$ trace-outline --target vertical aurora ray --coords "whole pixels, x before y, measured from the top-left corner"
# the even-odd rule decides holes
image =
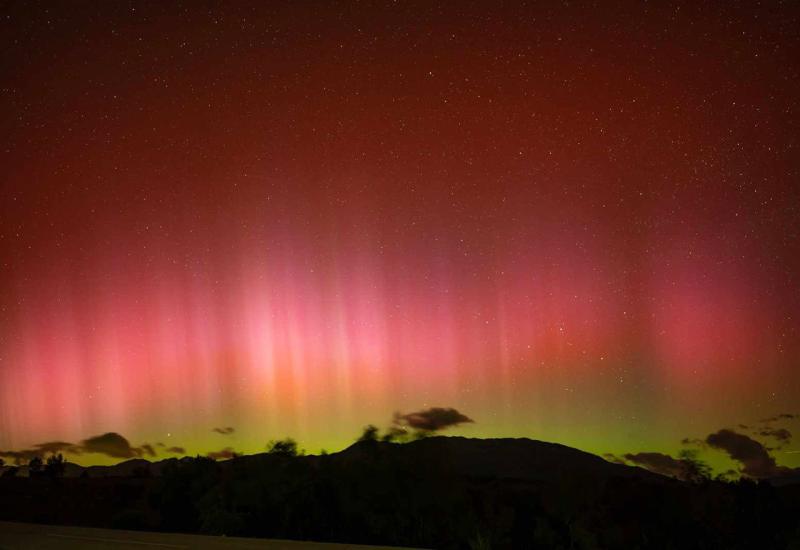
[[[12,14],[25,24],[0,29],[9,56],[17,56],[2,100],[7,116],[0,224],[0,449],[20,448],[48,440],[75,441],[107,431],[121,432],[133,442],[173,442],[200,453],[230,445],[243,452],[259,451],[268,439],[291,435],[312,450],[342,448],[366,423],[385,424],[394,412],[434,405],[457,407],[478,421],[458,433],[480,436],[524,436],[553,440],[597,452],[676,448],[680,439],[790,409],[800,400],[797,203],[795,138],[798,84],[784,78],[798,63],[783,54],[799,46],[779,14],[754,22],[736,7],[684,11],[676,20],[661,9],[571,14],[510,5],[491,17],[469,6],[444,18],[428,8],[343,15],[330,6],[310,15],[290,8],[265,7],[258,13],[186,14],[179,34],[167,6],[142,7],[136,14],[105,6],[112,40],[78,9]],[[211,429],[235,425],[236,433],[224,440]],[[342,32],[342,17],[365,33]],[[740,26],[761,30],[745,41]],[[51,39],[38,40],[49,20]]]

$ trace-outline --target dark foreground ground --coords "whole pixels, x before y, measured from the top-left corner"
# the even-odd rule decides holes
[[[321,456],[252,455],[221,462],[205,458],[174,459],[157,463],[126,463],[107,471],[91,470],[77,477],[0,477],[0,520],[44,525],[44,539],[32,527],[33,545],[8,548],[93,548],[104,541],[59,537],[50,525],[123,530],[99,531],[114,549],[157,544],[188,544],[189,548],[216,548],[211,544],[231,544],[225,539],[160,534],[166,532],[262,539],[235,541],[233,548],[264,548],[264,539],[315,541],[394,547],[435,548],[445,550],[506,550],[539,548],[558,550],[668,549],[675,550],[800,549],[800,484],[741,481],[733,483],[704,479],[689,484],[636,468],[614,463],[566,446],[528,440],[487,440],[435,437],[404,444],[364,441],[336,454]]]
[[[0,550],[110,550],[146,548],[159,549],[258,550],[388,550],[388,547],[272,540],[263,540],[243,538],[144,532],[57,526],[19,523],[0,522]]]

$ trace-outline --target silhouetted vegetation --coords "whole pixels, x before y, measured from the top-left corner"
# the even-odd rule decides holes
[[[369,425],[364,428],[362,433],[358,440],[362,442],[367,441],[378,441],[379,437],[379,429],[373,425]]]
[[[693,483],[703,483],[709,481],[712,476],[711,467],[698,457],[698,453],[696,449],[684,449],[679,454],[679,459],[684,463],[686,470],[684,475],[684,479]]]
[[[558,445],[526,440],[488,440],[430,437],[404,444],[382,442],[383,435],[367,426],[356,444],[344,451],[322,456],[304,456],[291,438],[270,442],[267,453],[219,461],[206,457],[171,459],[150,466],[147,475],[140,475],[138,460],[132,474],[115,478],[61,477],[57,482],[45,476],[1,479],[0,519],[199,533],[452,549],[550,548],[555,549],[645,548],[692,549],[797,548],[800,538],[795,512],[800,508],[800,485],[775,486],[746,480],[727,482],[711,479],[707,466],[690,453],[680,458],[694,463],[698,474],[686,482],[664,477],[637,468],[609,463],[595,456]],[[45,466],[64,462],[57,458]]]
[[[53,478],[62,477],[64,474],[66,463],[64,456],[60,453],[49,456],[44,466],[44,474],[48,477]]]
[[[296,441],[290,438],[286,438],[286,439],[274,441],[270,441],[267,446],[267,452],[270,454],[293,457],[305,454],[303,450],[298,450],[298,446]]]
[[[30,459],[28,463],[28,469],[30,477],[35,477],[39,475],[42,471],[43,467],[43,462],[41,458],[37,456]]]

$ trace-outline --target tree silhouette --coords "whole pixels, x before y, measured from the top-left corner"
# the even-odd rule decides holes
[[[705,462],[698,458],[698,451],[694,449],[684,449],[679,454],[679,459],[683,462],[685,470],[684,477],[685,480],[693,483],[702,483],[711,479],[711,467]]]
[[[4,459],[0,458],[0,468],[4,467],[5,463]]]
[[[284,438],[286,439],[276,441],[274,440],[269,442],[267,446],[267,453],[272,454],[294,457],[304,453],[298,451],[297,442],[291,438]]]
[[[42,470],[43,466],[43,462],[41,458],[37,456],[35,456],[29,460],[28,465],[29,477],[37,477]]]
[[[379,440],[379,431],[377,427],[371,424],[364,427],[363,431],[361,435],[358,439],[359,442],[369,441],[373,442]]]
[[[64,475],[66,464],[64,456],[60,453],[52,455],[48,458],[44,467],[44,474],[49,477],[54,478],[61,477]]]

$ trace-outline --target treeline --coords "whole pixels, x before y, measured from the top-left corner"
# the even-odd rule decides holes
[[[27,467],[29,477],[38,477],[57,478],[63,476],[66,468],[66,460],[62,453],[54,453],[45,460],[39,456],[32,457],[28,462]],[[2,477],[13,477],[17,475],[20,467],[14,466],[10,466],[2,472]],[[5,467],[5,461],[0,457],[0,468]]]

